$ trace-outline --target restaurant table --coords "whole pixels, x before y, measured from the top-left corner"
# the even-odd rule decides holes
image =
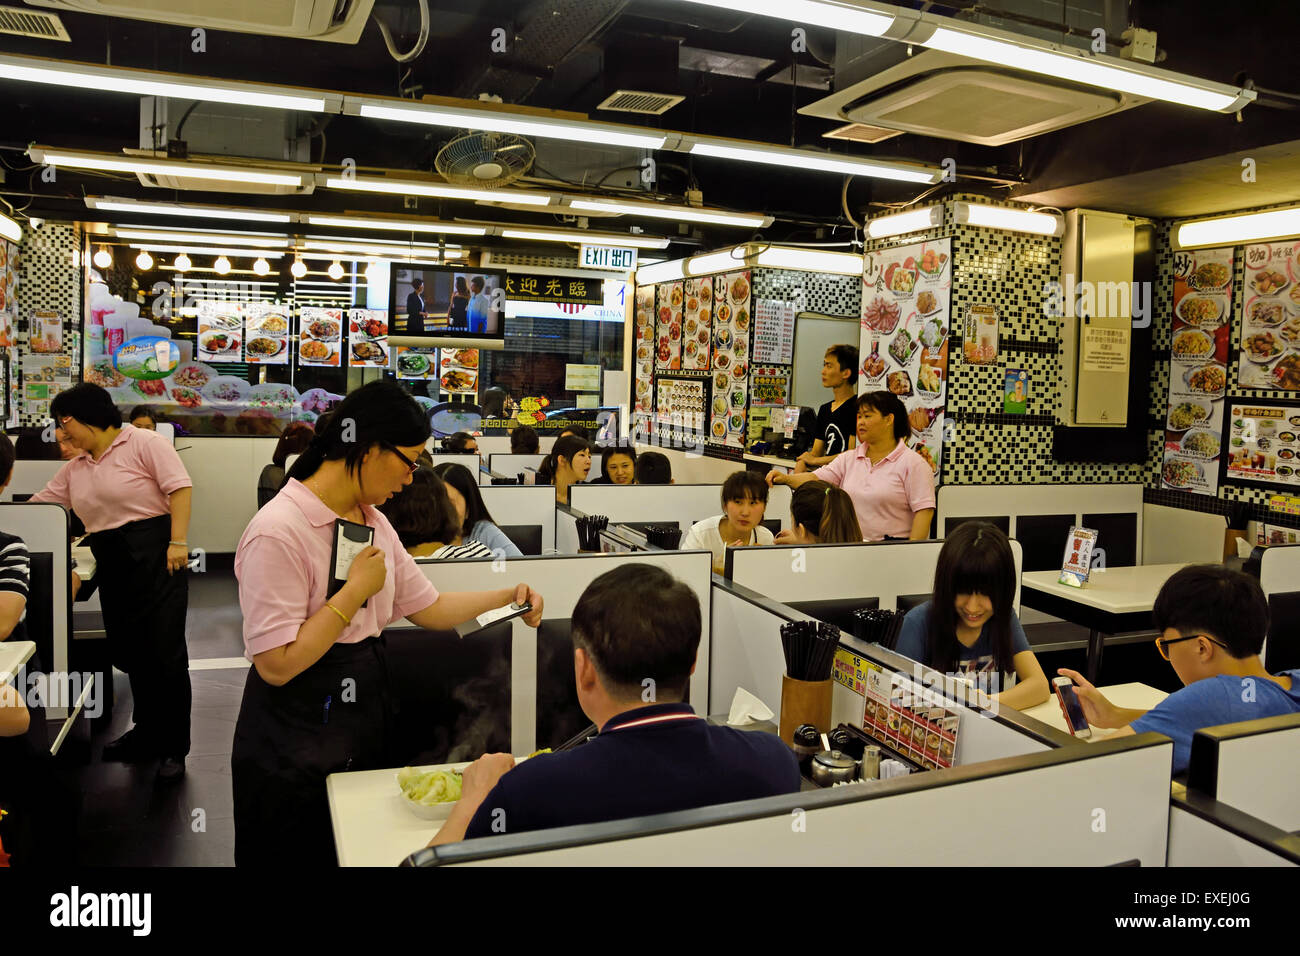
[[[1093,570],[1086,585],[1081,588],[1060,584],[1058,570],[1027,572],[1022,574],[1021,605],[1089,628],[1086,677],[1095,684],[1099,670],[1106,636],[1151,628],[1151,613],[1158,591],[1173,574],[1187,565],[1176,563]]]
[[[388,768],[379,770],[330,774],[327,778],[326,785],[339,866],[396,867],[410,854],[422,848],[439,832],[442,821],[422,819],[405,805],[396,781],[396,774],[402,768]],[[738,729],[776,733],[777,726],[769,721],[752,723]],[[423,766],[421,770],[462,770],[468,762]],[[726,715],[708,717],[710,724],[725,724]],[[529,758],[517,758],[517,763]]]
[[[0,643],[0,686],[11,682],[25,663],[34,655],[36,646],[33,641],[5,641]]]
[[[1141,683],[1127,683],[1098,688],[1108,701],[1119,708],[1149,710],[1168,697],[1168,693]],[[1054,691],[1047,701],[1021,712],[1025,715],[1069,734],[1069,730]],[[1107,738],[1119,728],[1108,729],[1092,727],[1092,736],[1086,740],[1092,742]]]

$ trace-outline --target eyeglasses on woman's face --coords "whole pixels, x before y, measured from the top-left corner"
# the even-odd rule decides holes
[[[1156,637],[1155,643],[1160,654],[1166,661],[1170,661],[1168,646],[1186,641],[1194,640],[1202,637],[1219,647],[1227,649],[1227,645],[1209,635],[1203,634],[1196,634],[1172,639],[1167,639],[1163,637]]]
[[[390,444],[384,444],[384,448],[392,453],[404,463],[410,474],[414,474],[420,465],[417,462],[413,461],[404,454],[396,447]]]

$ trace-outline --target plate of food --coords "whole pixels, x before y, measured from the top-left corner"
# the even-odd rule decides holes
[[[725,304],[719,304],[716,314],[716,318],[719,323],[727,323],[732,314],[731,308]]]
[[[910,333],[905,328],[898,331],[888,347],[889,354],[901,365],[908,364],[917,346]]]
[[[688,318],[685,325],[685,335],[693,337],[698,329],[698,322],[693,318]]]
[[[1201,328],[1217,328],[1223,323],[1224,303],[1219,299],[1198,295],[1188,295],[1181,300],[1176,311],[1176,316],[1187,324]]]
[[[202,333],[199,337],[200,351],[215,355],[228,354],[239,350],[240,340],[239,336],[231,332],[217,330]]]
[[[430,770],[419,768],[407,767],[397,772],[395,776],[402,802],[414,814],[425,820],[446,820],[461,797],[463,782],[459,769]],[[461,769],[468,764],[460,764]]]
[[[715,417],[725,416],[729,414],[729,408],[727,400],[719,395],[715,395],[712,402],[712,412]]]
[[[288,332],[289,328],[288,318],[284,314],[275,312],[268,312],[251,324],[249,329],[270,335],[282,335]]]
[[[1276,295],[1290,285],[1290,281],[1283,273],[1270,269],[1262,269],[1254,274],[1250,280],[1251,287],[1259,295]]]
[[[685,342],[684,349],[684,354],[688,357],[693,357],[696,355],[698,348],[698,343],[692,338]]]
[[[747,341],[743,338],[736,338],[733,343],[733,351],[737,360],[740,361],[744,360],[747,352]]]
[[[932,423],[938,415],[938,410],[924,407],[916,407],[908,413],[908,421],[914,434],[919,434],[925,431]]]
[[[1203,331],[1196,329],[1183,329],[1173,335],[1172,346],[1173,357],[1177,359],[1186,359],[1203,360],[1212,356],[1215,345],[1213,337]]]
[[[1283,325],[1278,333],[1289,343],[1293,346],[1300,345],[1300,315],[1292,318]]]
[[[299,407],[306,411],[321,414],[327,411],[342,401],[342,396],[319,387],[310,389],[302,394],[299,401]],[[436,403],[424,396],[414,396],[419,403],[422,398],[432,407]]]
[[[864,362],[861,371],[862,375],[866,378],[872,380],[878,379],[884,374],[887,369],[887,363],[878,355],[878,347],[870,354]]]
[[[730,393],[730,403],[733,408],[741,408],[745,405],[746,399],[745,391],[742,389],[736,389]]]
[[[353,361],[364,363],[375,362],[387,363],[388,355],[387,350],[378,343],[370,341],[362,341],[351,344]]]
[[[671,321],[672,315],[672,310],[667,305],[660,308],[658,313],[659,323],[666,325]]]
[[[727,421],[729,431],[740,432],[744,426],[745,417],[742,411],[732,414]]]
[[[241,318],[237,315],[224,313],[201,317],[200,322],[200,328],[230,331],[239,330],[242,326]]]
[[[1286,443],[1292,443],[1296,441],[1296,436],[1295,432],[1286,431],[1279,433],[1278,438],[1279,442]]]
[[[201,407],[204,403],[201,393],[195,389],[183,387],[175,387],[170,390],[170,394],[174,402],[181,407],[188,409],[193,409]]]
[[[1165,463],[1162,472],[1162,478],[1165,484],[1172,488],[1179,489],[1191,488],[1203,479],[1204,472],[1202,466],[1196,462],[1180,459],[1171,459]]]
[[[739,275],[731,284],[729,290],[731,300],[734,305],[742,305],[746,304],[749,295],[750,287],[748,282],[744,275]]]
[[[724,438],[726,433],[726,418],[717,418],[712,422],[711,429],[712,435],[716,438]]]
[[[417,376],[424,376],[428,374],[432,366],[431,358],[428,354],[416,352],[404,352],[398,356],[396,365],[398,374]],[[642,350],[648,355],[648,348],[641,346]]]
[[[265,359],[274,357],[284,350],[287,342],[283,339],[272,338],[265,336],[255,336],[247,342],[248,357]]]
[[[249,406],[273,410],[284,410],[296,405],[300,400],[300,394],[296,388],[289,385],[270,383],[263,383],[250,387],[246,401]]]
[[[1268,328],[1273,328],[1282,324],[1289,317],[1283,301],[1264,298],[1256,298],[1246,305],[1247,320],[1253,325]]]
[[[387,323],[375,318],[369,318],[358,322],[351,322],[351,330],[371,340],[385,338],[388,334],[388,327]]]
[[[916,383],[917,392],[927,397],[935,397],[941,391],[943,386],[942,373],[940,369],[932,365],[922,364],[918,371]]]
[[[744,333],[747,330],[749,322],[749,314],[746,308],[739,308],[736,312],[734,322],[737,331]]]
[[[455,392],[470,392],[476,390],[477,372],[464,369],[451,369],[443,374],[440,380],[441,387],[446,391]]]
[[[1283,448],[1278,450],[1277,455],[1279,459],[1287,461],[1292,460],[1296,457],[1296,450],[1289,448]]]
[[[940,276],[948,264],[948,254],[937,252],[933,249],[927,249],[915,264],[921,273],[932,278]]]
[[[917,276],[915,268],[909,268],[902,263],[896,262],[887,266],[884,277],[885,288],[897,295],[910,296],[914,290]]]
[[[311,339],[302,339],[300,343],[300,348],[299,352],[301,360],[310,363],[331,363],[337,347],[336,344],[324,341]]]
[[[683,291],[681,285],[675,284],[671,287],[670,301],[671,307],[675,309],[680,306],[683,300]]]
[[[1197,265],[1188,278],[1188,284],[1192,289],[1202,292],[1216,292],[1221,290],[1227,285],[1231,278],[1231,271],[1227,265],[1219,262],[1205,262]]]
[[[1195,458],[1208,460],[1218,458],[1220,447],[1220,433],[1209,429],[1197,428],[1188,432],[1184,437],[1180,445],[1182,452]]]
[[[1281,389],[1294,390],[1300,389],[1300,353],[1291,352],[1281,358],[1272,369],[1272,374],[1276,387]]]
[[[1287,478],[1292,477],[1296,470],[1291,466],[1287,465],[1277,465],[1276,472],[1279,477]]]
[[[715,387],[719,389],[725,389],[729,387],[730,383],[730,378],[728,374],[724,372],[719,372],[715,374],[714,383]]]
[[[912,385],[910,376],[907,371],[896,371],[889,373],[886,379],[887,389],[892,393],[899,396],[910,396],[912,393]]]
[[[896,327],[901,316],[901,308],[897,302],[883,296],[876,296],[866,307],[863,314],[862,323],[870,329],[885,334],[891,334]]]
[[[729,346],[732,340],[732,334],[730,329],[724,326],[720,326],[714,330],[715,346],[719,348],[725,348]]]
[[[732,377],[739,381],[744,380],[747,374],[746,366],[742,362],[738,362],[732,366]]]
[[[158,399],[166,396],[171,385],[170,381],[166,379],[142,380],[131,380],[130,388],[139,395],[149,399]]]
[[[122,385],[128,381],[127,377],[119,372],[114,366],[112,358],[105,358],[94,361],[87,370],[84,377],[86,382],[105,388],[114,388]]]
[[[1181,402],[1170,409],[1167,420],[1167,426],[1170,431],[1177,432],[1184,432],[1193,426],[1209,421],[1213,410],[1204,403],[1192,402]]]
[[[731,358],[728,352],[715,352],[713,363],[715,369],[723,370],[729,368],[731,363]]]
[[[457,349],[449,353],[445,349],[443,353],[444,365],[450,364],[445,359],[451,358],[451,364],[464,368],[477,370],[479,366],[479,353],[477,349]]]
[[[940,311],[940,306],[937,298],[933,292],[928,290],[924,290],[917,294],[916,306],[918,313],[924,316],[930,316]]]
[[[1208,396],[1216,400],[1221,398],[1227,381],[1225,368],[1221,364],[1212,362],[1201,366],[1190,368],[1184,373],[1184,381],[1188,389],[1195,393]]]
[[[1242,350],[1249,360],[1258,364],[1268,364],[1284,353],[1285,347],[1280,335],[1276,335],[1271,331],[1265,331],[1245,336],[1242,340]]]
[[[182,387],[193,388],[202,390],[217,374],[215,370],[208,366],[200,363],[187,362],[181,364],[173,371],[172,378],[174,385]]]
[[[318,319],[309,323],[306,330],[308,335],[317,339],[336,339],[340,332],[340,322],[328,319]]]
[[[924,325],[919,337],[921,344],[930,349],[938,349],[947,335],[947,329],[939,318],[931,318]]]
[[[246,381],[236,376],[215,376],[200,390],[206,399],[214,404],[225,406],[239,405],[246,401],[251,391],[251,385]]]

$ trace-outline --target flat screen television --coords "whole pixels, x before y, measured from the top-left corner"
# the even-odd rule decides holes
[[[396,262],[391,265],[389,340],[391,344],[415,347],[449,347],[491,349],[504,349],[506,272],[502,270],[433,266]]]

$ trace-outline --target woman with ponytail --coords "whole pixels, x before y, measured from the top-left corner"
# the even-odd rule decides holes
[[[819,543],[856,543],[864,541],[852,499],[841,489],[819,480],[803,483],[793,494],[791,501],[791,529],[780,533],[776,543],[814,544]]]
[[[525,584],[488,591],[439,594],[410,556],[378,507],[408,484],[431,431],[419,405],[395,382],[378,380],[348,395],[335,411],[319,420],[314,438],[293,467],[283,490],[254,516],[238,545],[234,569],[239,582],[246,658],[251,660],[231,757],[237,865],[334,865],[336,861],[325,783],[328,773],[389,767],[397,756],[389,753],[397,711],[390,693],[382,630],[403,616],[425,630],[442,631],[515,600],[533,605],[524,620],[535,628],[542,617],[542,598]],[[332,566],[336,535],[344,529],[374,536],[346,565]]]
[[[568,505],[568,491],[571,484],[585,481],[591,469],[591,446],[587,440],[575,435],[566,435],[557,439],[545,463],[556,489],[557,502]]]

